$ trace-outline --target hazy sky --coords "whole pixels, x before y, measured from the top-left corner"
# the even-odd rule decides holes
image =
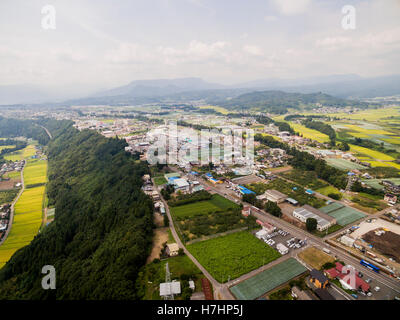
[[[200,77],[208,81],[220,82],[227,84],[269,77],[293,78],[320,75],[354,73],[364,76],[373,76],[400,73],[400,0],[209,0],[144,0],[140,1],[112,0],[0,0],[0,85],[13,84],[66,85],[71,84],[107,88],[140,79],[185,77]],[[353,5],[356,9],[356,30],[344,30],[341,25],[343,5]],[[42,7],[49,4],[56,8],[56,30],[46,30],[42,28]]]

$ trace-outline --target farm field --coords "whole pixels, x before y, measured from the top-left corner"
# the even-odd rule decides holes
[[[202,214],[207,214],[211,212],[220,211],[226,210],[230,208],[236,208],[239,206],[234,203],[216,194],[212,196],[211,200],[206,200],[179,206],[175,207],[170,207],[171,212],[177,219],[181,219],[191,217],[195,215]]]
[[[42,205],[45,188],[46,187],[42,186],[25,190],[15,205],[15,211],[13,224],[10,232],[5,242],[0,247],[0,268],[4,265],[17,250],[29,244],[37,233],[42,223]]]
[[[355,113],[350,114],[344,113],[331,113],[326,115],[328,116],[335,117],[345,119],[355,120],[374,121],[390,121],[390,117],[396,117],[400,116],[400,107],[391,107],[389,108],[369,109],[365,110]],[[319,115],[316,113],[303,113],[306,115]]]
[[[195,257],[212,275],[216,280],[222,283],[226,282],[230,279],[235,279],[276,259],[281,256],[276,250],[268,246],[263,242],[259,240],[249,232],[243,231],[216,238],[191,244],[187,248]]]
[[[375,188],[378,189],[382,189],[385,187],[378,182],[381,182],[383,180],[387,180],[391,181],[396,184],[400,184],[400,178],[389,178],[385,179],[369,179],[363,180],[363,182],[370,186]]]
[[[28,158],[32,156],[36,153],[34,144],[30,144],[25,148],[21,150],[19,150],[10,154],[5,155],[4,158],[6,160],[13,161],[17,161],[22,160]]]
[[[394,158],[390,156],[380,152],[374,150],[359,146],[350,144],[350,151],[358,154],[362,154],[370,157],[373,159],[391,161],[395,160]]]
[[[316,130],[310,129],[302,125],[296,123],[290,122],[289,121],[290,126],[297,132],[301,133],[305,139],[306,138],[307,138],[315,140],[321,143],[328,142],[329,142],[329,137],[326,135]]]
[[[365,169],[367,168],[361,165],[344,159],[336,158],[328,158],[324,160],[331,166],[341,170],[346,170],[361,169]]]
[[[47,167],[47,162],[43,160],[28,160],[26,166],[24,170],[24,182],[26,186],[42,183],[46,183],[47,179],[46,175]]]
[[[342,195],[341,194],[339,190],[333,186],[329,186],[331,185],[324,187],[316,190],[317,192],[322,194],[326,196],[328,196],[328,195],[333,193]]]
[[[38,232],[42,222],[43,202],[45,194],[45,185],[25,189],[15,205],[14,219],[11,230],[5,242],[0,247],[0,268],[4,265],[17,250],[30,243]],[[45,183],[47,180],[47,161],[43,160],[33,160],[28,158],[35,154],[35,149],[34,145],[28,145],[25,149],[21,150],[18,155],[13,155],[13,157],[18,157],[27,159],[27,163],[23,173],[25,186],[32,184]]]
[[[320,270],[322,266],[326,263],[330,262],[334,262],[335,260],[333,257],[318,249],[314,247],[309,247],[304,250],[298,254],[299,258],[305,262],[307,264],[313,268]]]
[[[231,291],[238,300],[254,300],[277,287],[283,284],[307,271],[307,269],[294,258],[290,258],[260,273],[255,276],[236,285],[231,288]]]
[[[206,106],[201,106],[198,108],[203,109],[212,109],[220,113],[224,114],[228,114],[229,112],[230,111],[224,108],[219,106],[214,106],[208,105]]]
[[[9,148],[13,148],[16,146],[14,145],[7,145],[3,146],[0,146],[0,152],[5,149]]]

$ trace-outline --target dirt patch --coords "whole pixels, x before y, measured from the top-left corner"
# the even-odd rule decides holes
[[[2,181],[0,183],[0,190],[8,190],[13,189],[15,184],[21,181],[19,180],[21,179],[12,179],[8,180]]]
[[[160,257],[161,252],[163,248],[163,244],[168,241],[168,227],[164,227],[166,228],[158,228],[154,230],[153,246],[152,249],[151,253],[147,260],[146,264],[150,263],[151,262],[155,259]]]
[[[157,228],[158,228],[164,227],[164,218],[161,214],[156,212],[155,214],[154,212],[154,222]]]
[[[309,247],[304,250],[297,255],[306,263],[312,267],[319,270],[325,263],[330,262],[334,262],[335,260],[333,257],[314,247]]]
[[[385,233],[380,236],[376,235],[374,231],[370,231],[363,236],[363,239],[374,246],[375,250],[376,249],[384,255],[395,258],[396,261],[400,261],[400,253],[399,249],[400,245],[400,235],[397,234],[390,231],[386,231]]]

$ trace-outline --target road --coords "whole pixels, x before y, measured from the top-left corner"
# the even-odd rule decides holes
[[[45,130],[48,135],[51,140],[52,138],[52,136],[48,129],[46,127],[39,125],[39,126]]]
[[[269,214],[263,210],[253,207],[252,206],[254,216],[261,221],[271,223],[279,228],[290,232],[294,236],[300,239],[306,239],[308,244],[312,244],[321,248],[329,247],[332,253],[340,260],[356,267],[359,265],[359,260],[347,253],[339,249],[333,247],[326,243],[325,243],[324,239],[308,233],[285,221]],[[400,281],[380,273],[378,274],[366,268],[358,268],[368,277],[377,280],[398,294],[400,293]],[[232,201],[237,202],[239,198],[235,198],[227,194],[218,188],[210,184],[200,177],[196,179],[206,188],[227,198]],[[243,201],[239,200],[241,203],[245,203]]]
[[[186,248],[180,239],[176,231],[172,217],[167,203],[164,198],[163,198],[157,185],[155,183],[153,178],[152,180],[153,184],[159,193],[161,200],[164,204],[169,221],[169,225],[173,236],[175,240],[179,247],[183,249],[185,253],[201,271],[209,280],[212,284],[214,292],[214,299],[219,297],[223,300],[234,300],[234,298],[230,292],[226,287],[226,285],[220,283],[212,277],[212,276],[197,260]]]
[[[20,191],[17,196],[12,203],[10,213],[9,221],[7,229],[5,233],[5,234],[0,242],[0,246],[5,241],[8,236],[8,235],[11,230],[13,222],[14,213],[15,209],[15,205],[16,203],[19,199],[23,192],[25,188],[23,172],[25,168],[26,162],[23,167],[20,174],[21,176],[21,184],[22,186]]]

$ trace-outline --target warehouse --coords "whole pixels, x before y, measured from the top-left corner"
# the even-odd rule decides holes
[[[327,229],[331,226],[335,224],[336,224],[336,219],[308,205],[305,205],[297,209],[293,210],[293,216],[301,221],[305,223],[306,222],[308,218],[315,218],[317,221],[317,230],[322,231],[326,230]]]
[[[284,194],[276,190],[267,190],[265,193],[265,195],[268,201],[271,201],[276,203],[280,203],[284,202],[287,198],[287,195]]]

